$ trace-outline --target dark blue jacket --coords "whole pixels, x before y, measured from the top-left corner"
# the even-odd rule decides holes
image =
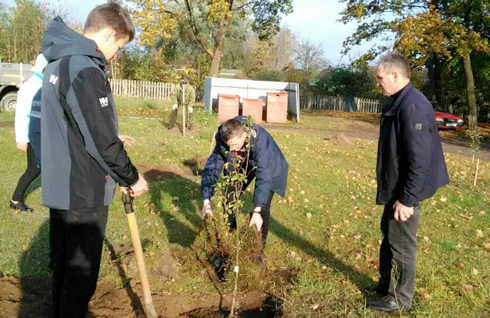
[[[30,117],[29,126],[29,140],[34,151],[35,156],[38,167],[42,166],[41,165],[41,88],[35,95],[32,102]]]
[[[376,203],[382,205],[398,200],[406,206],[412,207],[417,203],[432,196],[438,188],[449,183],[449,179],[437,126],[435,122],[435,117],[433,107],[424,95],[410,83],[396,96],[394,101],[383,109],[378,149],[377,168],[377,177],[378,185]]]
[[[267,202],[270,190],[284,197],[286,189],[288,172],[288,164],[280,149],[269,133],[263,128],[253,123],[255,133],[251,140],[250,160],[249,164],[255,169],[256,180],[254,196],[254,203],[256,207],[263,207]],[[216,145],[212,154],[208,159],[202,175],[201,192],[204,198],[210,198],[214,193],[214,187],[223,169],[225,162],[230,162],[232,158],[227,145],[222,141],[220,136],[221,130],[221,125],[216,136]],[[246,120],[240,116],[235,118],[243,122]]]

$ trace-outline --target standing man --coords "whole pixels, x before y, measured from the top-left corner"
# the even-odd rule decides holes
[[[247,178],[242,187],[242,193],[252,181],[256,179],[254,195],[254,209],[248,226],[255,226],[262,234],[262,247],[265,248],[265,244],[268,233],[271,203],[274,193],[285,196],[288,172],[288,163],[272,136],[263,128],[253,123],[250,139],[251,145],[246,174]],[[210,199],[214,192],[214,187],[226,163],[230,163],[235,156],[242,155],[246,145],[247,133],[244,128],[246,117],[239,116],[224,122],[218,129],[216,136],[216,145],[213,152],[207,161],[202,175],[201,192],[204,199],[202,211],[203,217],[207,214],[213,215]],[[236,229],[236,215],[228,215],[228,224],[231,230]],[[226,191],[226,199],[230,202],[236,189],[230,186]],[[256,261],[265,269],[265,261],[262,253]],[[231,163],[227,168],[232,168]]]
[[[380,249],[380,277],[379,284],[369,289],[385,297],[368,303],[368,307],[387,312],[410,309],[415,291],[417,232],[420,217],[422,201],[434,195],[437,189],[449,183],[448,176],[433,108],[427,98],[410,83],[410,66],[406,58],[395,51],[383,57],[377,69],[377,85],[382,89],[383,94],[392,98],[392,102],[383,109],[378,149],[377,172],[377,181],[378,185],[376,203],[385,206],[381,222],[381,228],[383,239]]]
[[[22,85],[17,94],[18,97],[15,115],[15,129],[17,148],[27,154],[27,166],[26,170],[19,180],[13,195],[10,201],[10,208],[22,211],[30,211],[33,209],[25,204],[25,194],[29,186],[40,174],[40,165],[37,161],[34,148],[36,141],[30,139],[29,130],[31,118],[31,110],[33,103],[37,105],[39,98],[34,102],[36,95],[40,96],[40,90],[42,86],[43,71],[47,64],[45,57],[40,53],[36,59],[35,64],[32,70],[34,75],[31,77]]]
[[[116,3],[108,3],[98,6],[89,13],[82,35],[67,27],[59,16],[49,23],[42,40],[42,52],[49,62],[45,71],[42,92],[41,148],[43,204],[50,208],[50,215],[58,216],[49,222],[56,248],[52,295],[53,317],[84,318],[88,310],[88,303],[96,289],[109,205],[113,198],[117,181],[123,187],[129,187],[131,196],[136,197],[148,190],[147,183],[132,164],[123,146],[123,140],[119,139],[116,111],[106,71],[107,63],[134,37],[135,29],[128,12]]]
[[[172,108],[172,112],[168,129],[172,129],[176,122],[179,107],[183,107],[183,112],[187,111],[186,116],[186,126],[188,130],[192,130],[193,118],[193,105],[195,101],[195,91],[193,87],[188,83],[188,78],[184,77],[180,80],[180,85],[177,85],[173,91],[171,96],[173,105]]]

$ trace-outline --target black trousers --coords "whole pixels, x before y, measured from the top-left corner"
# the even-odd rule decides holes
[[[100,207],[99,208],[68,210],[50,209],[51,224],[50,239],[55,255],[52,292],[53,318],[85,318],[88,311],[88,303],[95,292],[99,271],[104,237],[108,213],[108,207]]]
[[[265,249],[266,241],[269,229],[270,213],[271,202],[274,194],[274,192],[270,191],[267,202],[261,209],[261,215],[263,220],[263,224],[261,232],[262,240],[262,248]],[[239,187],[239,183],[235,186],[228,186],[226,190],[226,194],[227,202],[228,203],[233,201],[234,193],[236,191],[236,187]],[[228,214],[228,225],[230,230],[235,230],[237,226],[236,217],[234,214]],[[256,174],[252,172],[252,173],[248,174],[248,178],[242,188],[242,194],[245,190],[254,179]]]
[[[380,249],[380,276],[379,287],[393,296],[406,307],[410,308],[415,292],[417,238],[416,236],[420,219],[421,207],[420,203],[414,206],[414,213],[407,221],[403,222],[396,221],[394,217],[393,202],[390,202],[385,206],[381,222],[381,231],[383,234],[383,240]]]
[[[16,188],[12,197],[12,201],[24,202],[25,198],[25,194],[29,186],[39,175],[41,171],[37,164],[34,151],[30,143],[28,143],[27,154],[27,167],[24,173],[19,180]]]

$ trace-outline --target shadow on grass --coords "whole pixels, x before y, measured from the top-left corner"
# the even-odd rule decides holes
[[[22,291],[22,295],[18,312],[18,317],[30,317],[43,318],[52,317],[51,302],[51,292],[52,276],[48,269],[49,255],[49,220],[46,220],[41,226],[36,234],[24,249],[20,261],[20,283]]]
[[[143,314],[143,306],[137,294],[133,290],[130,283],[130,280],[127,275],[123,268],[122,263],[120,256],[116,252],[112,244],[106,236],[104,238],[104,242],[108,249],[110,253],[110,258],[115,264],[118,270],[119,276],[129,298],[130,298],[131,306],[135,313]]]
[[[363,290],[364,288],[372,283],[372,279],[367,275],[361,272],[356,271],[355,269],[341,260],[336,258],[333,253],[325,249],[316,246],[310,242],[302,238],[297,234],[293,232],[271,216],[270,223],[270,231],[285,242],[296,247],[306,253],[315,258],[320,262],[329,267],[342,273],[345,277],[358,286],[359,290]]]
[[[197,228],[201,227],[202,221],[199,215],[200,209],[198,203],[201,199],[200,192],[200,185],[193,181],[171,171],[162,171],[153,169],[149,171],[145,172],[145,177],[150,183],[151,200],[164,223],[168,234],[169,243],[174,243],[186,248],[190,248],[198,234]],[[173,200],[171,206],[162,202],[164,192]],[[184,223],[183,220],[178,220],[182,216],[190,225]]]

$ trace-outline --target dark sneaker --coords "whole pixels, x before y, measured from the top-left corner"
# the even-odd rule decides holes
[[[168,131],[169,130],[173,129],[173,126],[167,126]]]
[[[399,302],[396,301],[395,297],[389,294],[382,298],[377,300],[371,300],[367,302],[367,307],[372,309],[377,310],[388,312],[401,311],[407,311],[411,308]]]
[[[10,200],[10,208],[17,210],[28,212],[34,210],[28,206],[24,203],[19,201],[20,202],[16,202],[12,200]]]
[[[374,284],[365,288],[364,291],[371,293],[375,293],[382,296],[386,296],[388,294],[388,290],[387,286],[386,288],[378,284]]]
[[[256,261],[262,269],[263,270],[265,271],[266,269],[266,265],[265,256],[262,254],[260,255],[256,258]]]

